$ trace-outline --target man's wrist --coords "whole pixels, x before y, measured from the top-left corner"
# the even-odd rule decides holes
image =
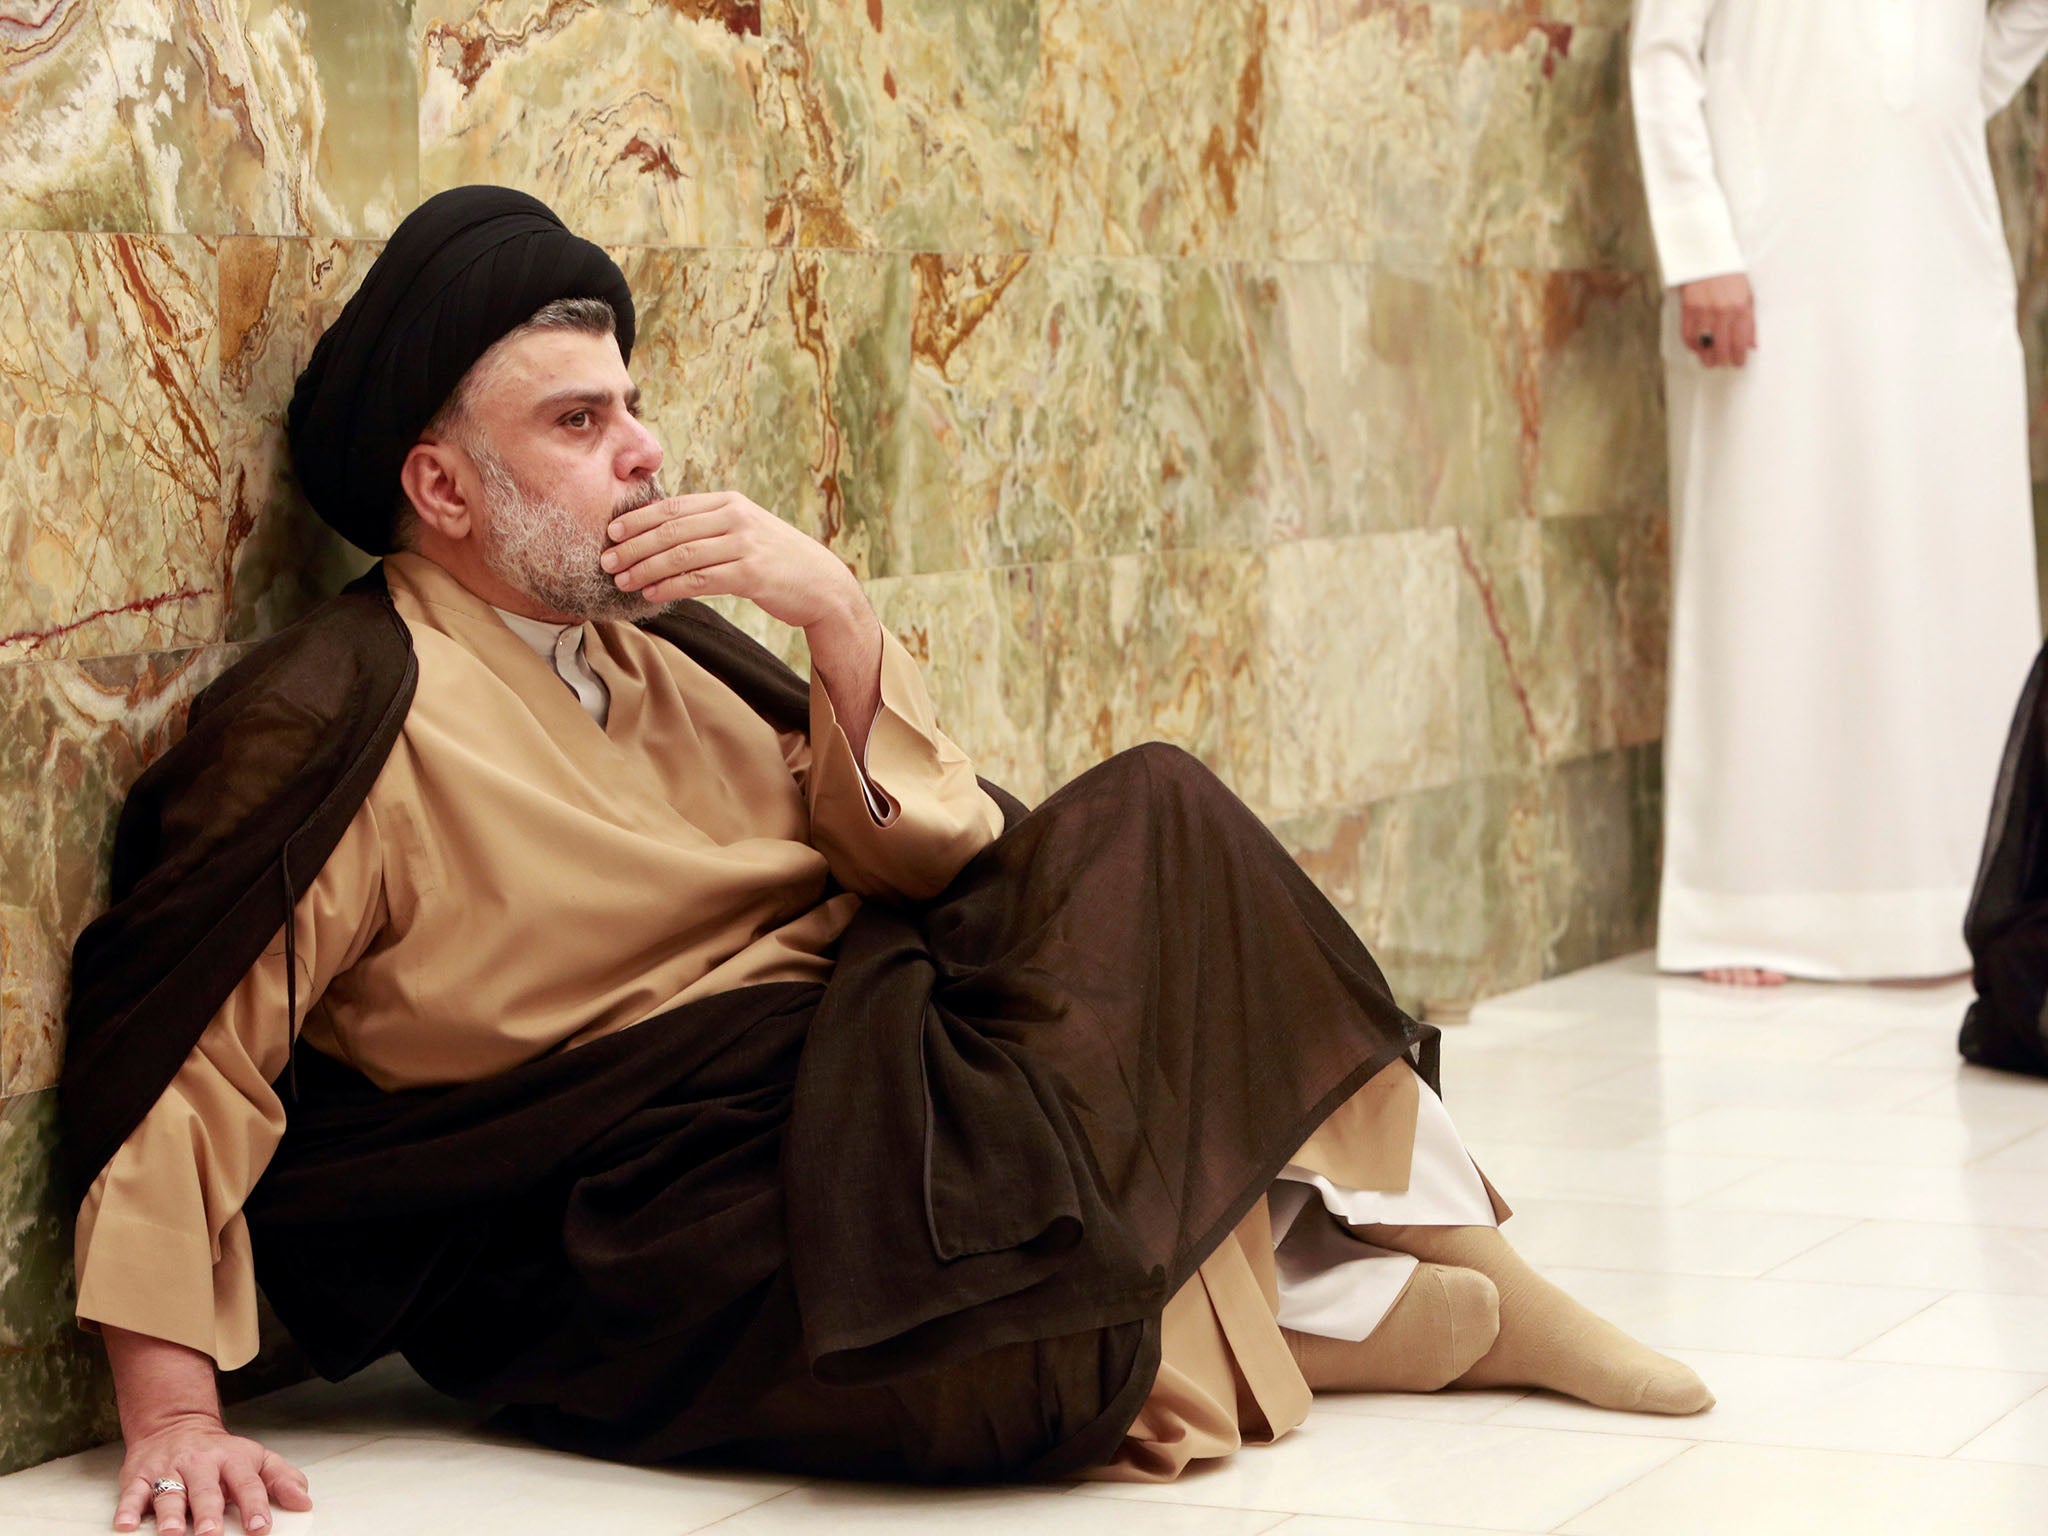
[[[815,651],[819,642],[834,636],[864,636],[869,627],[879,625],[857,578],[849,570],[846,574],[844,585],[833,597],[825,612],[803,628]]]
[[[180,1424],[219,1427],[222,1423],[214,1361],[201,1352],[165,1339],[105,1325],[102,1330],[115,1380],[117,1408],[124,1436],[131,1441]]]
[[[223,1417],[217,1403],[210,1407],[157,1405],[146,1405],[131,1412],[124,1411],[119,1415],[124,1440],[131,1443],[179,1427],[219,1430],[225,1429]]]

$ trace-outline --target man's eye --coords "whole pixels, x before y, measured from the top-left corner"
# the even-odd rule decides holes
[[[572,428],[579,430],[591,422],[591,413],[586,410],[578,410],[564,418],[563,424]]]

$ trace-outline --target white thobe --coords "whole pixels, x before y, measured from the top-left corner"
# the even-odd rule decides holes
[[[1742,369],[1706,370],[1680,341],[1676,292],[1667,297],[1663,337],[1670,430],[1674,592],[1665,768],[1665,843],[1657,958],[1667,971],[1755,965],[1820,979],[1935,976],[1968,967],[1961,930],[2009,715],[2039,638],[2024,381],[2011,271],[1983,128],[2048,52],[2048,0],[1896,0],[1636,0],[1632,70],[1634,105],[1653,229],[1666,284],[1743,271],[1754,289],[1760,348]]]

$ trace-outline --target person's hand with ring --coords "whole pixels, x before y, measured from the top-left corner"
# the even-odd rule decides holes
[[[1680,325],[1683,342],[1707,368],[1741,367],[1758,344],[1753,290],[1747,277],[1739,272],[1702,279],[1679,286],[1681,306]]]
[[[152,1513],[161,1536],[216,1536],[225,1529],[227,1504],[237,1506],[244,1531],[261,1532],[271,1525],[271,1505],[298,1511],[311,1507],[306,1476],[254,1440],[233,1435],[217,1420],[174,1421],[128,1441],[114,1526],[119,1531],[136,1531],[145,1513]]]
[[[302,1472],[254,1440],[232,1434],[223,1426],[211,1358],[187,1346],[110,1326],[101,1329],[109,1353],[128,1384],[119,1403],[126,1452],[119,1476],[114,1530],[136,1531],[147,1514],[153,1517],[160,1536],[222,1536],[228,1504],[236,1506],[245,1533],[269,1530],[272,1506],[297,1512],[311,1509],[310,1485]]]

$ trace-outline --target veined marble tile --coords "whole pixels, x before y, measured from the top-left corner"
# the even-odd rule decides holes
[[[363,570],[369,561],[323,523],[307,504],[292,473],[283,420],[299,373],[381,248],[376,242],[229,238],[219,249],[222,395],[222,494],[225,507],[224,547],[219,566],[227,590],[227,633],[234,639],[258,638],[290,623]]]
[[[217,639],[224,606],[216,565],[220,546],[220,417],[215,246],[200,238],[14,233],[0,238],[0,545],[11,577],[0,595],[0,662],[157,649]]]
[[[0,673],[0,816],[9,829],[0,877],[0,1093],[20,1094],[54,1085],[62,1060],[61,1022],[71,943],[104,903],[113,826],[128,789],[142,769],[180,734],[190,699],[236,657],[235,648],[215,647],[199,651],[5,666]]]
[[[1624,100],[1626,36],[1617,28],[1534,14],[1534,8],[1409,4],[1394,0],[1275,0],[1271,75],[1269,225],[1277,254],[1289,259],[1376,259],[1409,269],[1446,260],[1498,266],[1647,268],[1652,257]]]
[[[1457,641],[1462,575],[1456,534],[1445,529],[1277,544],[1268,551],[1267,659],[1273,738],[1271,805],[1278,814],[1354,806],[1460,777],[1461,743]]]
[[[1546,18],[1584,25],[1594,25],[1616,28],[1626,27],[1631,21],[1635,0],[1537,0],[1533,8]]]
[[[1376,476],[1375,448],[1398,431],[1387,419],[1385,402],[1368,399],[1376,375],[1370,269],[1333,263],[1250,262],[1234,269],[1246,328],[1250,384],[1248,404],[1262,437],[1256,482],[1262,494],[1264,531],[1268,539],[1338,535],[1406,526]]]
[[[1628,66],[1626,34],[1618,29],[1535,18],[1517,9],[1460,11],[1455,96],[1462,178],[1450,221],[1451,254],[1458,260],[1528,267],[1654,269],[1626,94]]]
[[[2029,400],[2040,401],[2048,390],[2048,75],[2039,73],[2017,93],[2014,103],[1990,122],[1989,147],[2017,278],[2017,316],[2025,352]],[[2030,432],[2035,464],[2048,464],[2048,416],[2037,410],[2030,413]],[[2045,501],[2037,486],[2037,531],[2048,522],[2040,511]],[[2048,553],[2042,561],[2043,589],[2048,592]],[[2048,540],[2037,540],[2047,552]]]
[[[1037,248],[1041,241],[1033,97],[1038,68],[1038,0],[861,0],[762,0],[765,53],[760,112],[765,138],[766,240],[771,245],[994,253]]]
[[[1235,289],[1217,270],[1198,264],[1014,255],[1002,257],[915,257],[907,487],[898,514],[900,570],[928,571],[1142,552],[1166,546],[1246,545],[1254,539],[1258,425],[1247,410],[1246,342]]]
[[[414,13],[420,72],[418,151],[422,195],[469,182],[495,182],[532,191],[584,237],[605,242],[758,245],[762,228],[762,142],[758,101],[763,55],[761,0],[568,0],[547,4],[519,0],[418,0]]]
[[[120,0],[96,6],[84,0],[10,12],[4,43],[7,89],[0,101],[0,225],[7,228],[169,230],[189,229],[194,211],[205,217],[203,171],[183,188],[181,171],[206,165],[190,101],[190,60],[170,36],[163,0]]]
[[[57,1167],[59,1136],[55,1092],[43,1091],[0,1098],[0,1352],[67,1344],[73,1331],[71,1253],[73,1211],[61,1194]]]
[[[80,1334],[61,1343],[0,1352],[0,1473],[10,1472],[106,1442],[119,1434],[111,1376],[102,1347],[93,1338]]]
[[[1520,345],[1516,350],[1517,398],[1521,405],[1526,508],[1538,516],[1580,516],[1606,513],[1653,514],[1667,505],[1663,370],[1658,345],[1663,292],[1654,279],[1630,272],[1515,272],[1504,277]]]
[[[897,636],[923,668],[941,729],[970,755],[978,772],[1033,805],[1054,787],[1045,768],[1045,664],[1032,571],[1015,570],[959,573],[872,581],[866,590],[884,625]]]
[[[1269,529],[1273,538],[1316,537],[1491,521],[1513,515],[1524,506],[1519,390],[1523,371],[1505,283],[1498,275],[1457,271],[1422,280],[1363,266],[1328,263],[1249,264],[1242,269],[1265,439]]]
[[[2048,230],[2048,209],[2041,201],[2048,164],[2043,148],[2048,148],[2048,80],[2037,74],[2017,95],[2013,103],[1989,122],[1988,145],[2014,268],[2024,275],[2033,266]]]
[[[1441,1017],[1467,1010],[1476,999],[1532,982],[1542,975],[1543,944],[1540,867],[1545,827],[1543,786],[1533,775],[1505,775],[1456,783],[1383,800],[1361,810],[1288,818],[1276,823],[1276,834],[1361,934],[1405,1007]]]
[[[1667,523],[1661,518],[1605,517],[1514,522],[1454,531],[1462,573],[1460,613],[1467,767],[1481,774],[1657,740],[1662,732],[1668,593]]]
[[[1270,254],[1284,260],[1383,260],[1411,269],[1436,264],[1446,251],[1463,165],[1457,121],[1457,65],[1463,14],[1460,8],[1373,0],[1272,0],[1267,81],[1267,224]]]
[[[902,572],[900,495],[905,396],[910,357],[910,272],[908,258],[877,252],[620,251],[643,320],[631,365],[666,453],[663,482],[671,491],[733,489],[784,516],[831,547],[862,576]]]
[[[385,234],[415,198],[415,112],[405,9],[392,3],[341,8],[298,0],[54,0],[10,24],[5,45],[9,91],[0,104],[0,227],[151,232]]]
[[[340,7],[327,0],[188,0],[197,21],[196,33],[216,48],[216,79],[248,84],[240,91],[220,93],[213,110],[230,116],[238,131],[229,137],[221,174],[230,221],[222,233],[385,237],[419,200],[417,88],[408,6],[388,0],[362,0]]]
[[[1045,238],[1050,249],[1077,254],[1190,256],[1253,255],[1264,248],[1267,0],[1217,0],[1204,4],[1159,4],[1152,0],[1040,0],[1039,177],[1043,184]]]
[[[1196,754],[1241,796],[1257,804],[1270,757],[1257,683],[1264,586],[1260,556],[1250,552],[1203,551],[1048,565],[1031,572],[1038,594],[1045,675],[1046,769],[1049,784],[1056,786],[1119,751],[1149,740],[1165,740]]]
[[[101,1348],[76,1330],[72,1310],[74,1293],[70,1255],[73,1215],[56,1181],[57,1121],[53,1091],[0,1098],[0,1473],[95,1444],[115,1433],[111,1384]]]
[[[1656,744],[1574,759],[1551,768],[1546,776],[1544,883],[1544,976],[1575,970],[1612,956],[1647,947],[1654,942],[1661,849],[1661,751]]]
[[[1190,261],[1146,263],[1157,271],[1161,296],[1158,387],[1153,399],[1126,403],[1142,424],[1121,422],[1104,436],[1120,441],[1147,497],[1157,505],[1162,545],[1169,549],[1239,547],[1264,543],[1265,436],[1249,405],[1256,392],[1246,295],[1233,266]]]

